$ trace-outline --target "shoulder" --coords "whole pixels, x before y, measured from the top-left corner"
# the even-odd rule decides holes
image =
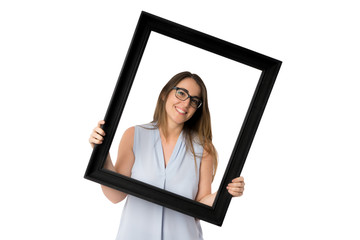
[[[148,131],[153,130],[157,129],[157,128],[154,124],[150,123],[147,124],[137,125],[130,127],[124,131],[122,139],[123,139],[127,141],[133,142],[135,135],[137,135],[138,137],[139,133],[142,137],[146,132],[150,132]]]
[[[141,129],[147,130],[151,130],[156,129],[156,125],[155,127],[152,123],[148,123],[148,124],[137,125],[130,127],[124,131],[123,137],[127,138],[131,137],[133,138],[135,134],[135,131],[138,131],[136,132],[143,130]]]
[[[133,127],[128,127],[130,128],[126,129],[123,135],[123,138],[129,138],[134,136],[135,130],[135,126],[131,126]]]
[[[131,146],[134,139],[135,131],[135,126],[132,126],[125,130],[125,132],[124,132],[122,137],[121,140],[120,144],[126,144],[124,145],[130,144]]]

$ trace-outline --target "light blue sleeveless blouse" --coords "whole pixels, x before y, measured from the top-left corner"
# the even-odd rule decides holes
[[[131,177],[144,182],[163,189],[194,200],[198,192],[199,174],[200,165],[203,149],[201,145],[193,142],[196,158],[196,168],[192,152],[186,150],[185,139],[182,133],[180,134],[169,161],[165,168],[165,164],[161,141],[159,130],[152,123],[147,125],[135,126],[135,130],[133,150],[135,157],[135,161],[132,170]],[[125,203],[116,240],[199,240],[203,239],[202,234],[202,230],[199,221],[192,217],[133,196],[129,194]]]

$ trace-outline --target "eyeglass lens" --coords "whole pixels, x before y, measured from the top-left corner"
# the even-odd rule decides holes
[[[183,101],[184,101],[188,98],[190,98],[190,105],[194,107],[195,108],[196,108],[200,107],[201,103],[201,102],[198,98],[190,96],[187,92],[180,88],[178,88],[177,90],[176,88],[175,94],[177,98]]]

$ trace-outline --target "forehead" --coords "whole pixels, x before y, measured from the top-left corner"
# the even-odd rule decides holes
[[[201,89],[199,85],[198,85],[194,79],[190,78],[186,78],[182,80],[177,84],[177,87],[180,87],[185,89],[188,90],[189,94],[192,96],[196,96],[200,97],[201,95]]]

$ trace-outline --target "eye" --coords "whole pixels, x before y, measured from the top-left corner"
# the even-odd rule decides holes
[[[197,99],[192,99],[191,101],[194,106],[198,106],[200,101]]]
[[[182,97],[187,97],[187,96],[186,92],[182,91],[184,90],[178,89],[177,92],[178,95]]]

